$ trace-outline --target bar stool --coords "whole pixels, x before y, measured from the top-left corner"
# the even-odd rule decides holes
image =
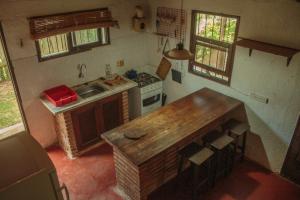
[[[196,143],[195,144],[194,142],[190,144],[185,147],[178,152],[179,158],[179,163],[178,167],[177,176],[179,176],[183,170],[184,165],[187,160],[188,162],[189,157],[190,157],[196,153],[201,149],[201,146]]]
[[[198,191],[202,186],[206,184],[209,186],[211,186],[213,175],[212,164],[214,152],[208,148],[204,147],[196,153],[189,158],[189,160],[192,166],[193,174],[193,200],[196,200],[197,198]],[[201,167],[205,167],[206,165],[206,174],[207,174],[205,178],[201,179],[201,181],[200,182],[199,178]]]
[[[234,142],[234,138],[231,137],[221,132],[217,131],[212,131],[202,138],[205,145],[209,147],[214,151],[216,155],[216,159],[214,169],[212,186],[214,186],[216,180],[219,176],[224,175],[228,175],[231,171],[233,167],[234,148],[235,144]],[[222,166],[225,162],[225,166],[223,168]]]
[[[228,135],[235,138],[236,146],[236,150],[240,150],[241,152],[241,156],[240,160],[243,161],[244,161],[245,152],[246,146],[247,134],[249,130],[250,132],[250,127],[248,123],[246,123],[240,122],[234,119],[232,119],[225,123],[222,127],[224,131],[228,133]],[[242,139],[241,143],[240,145],[240,141]]]

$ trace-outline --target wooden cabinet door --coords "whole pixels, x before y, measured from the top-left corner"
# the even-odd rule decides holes
[[[102,133],[110,130],[119,126],[123,124],[123,113],[122,98],[122,94],[118,94],[114,95],[102,100],[100,103],[102,118],[101,122],[102,126]]]
[[[72,120],[74,128],[74,132],[78,150],[82,150],[83,148],[96,142],[100,140],[99,133],[101,132],[97,119],[98,108],[95,103],[94,103],[87,105],[80,108],[76,110],[71,113],[72,117]]]

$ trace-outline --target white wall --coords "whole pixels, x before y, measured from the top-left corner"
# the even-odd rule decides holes
[[[247,156],[253,159],[276,172],[280,171],[288,146],[292,136],[300,109],[300,54],[296,55],[293,59],[289,67],[286,67],[286,59],[282,57],[256,51],[253,52],[252,57],[248,56],[248,49],[238,47],[236,51],[235,60],[233,70],[231,87],[227,87],[194,75],[187,72],[187,62],[183,62],[183,84],[179,84],[171,80],[170,73],[164,84],[166,92],[168,96],[168,102],[171,102],[179,98],[203,87],[208,87],[241,100],[245,102],[250,123],[253,134],[251,134],[248,140]],[[292,47],[300,48],[300,3],[290,0],[245,0],[241,1],[233,0],[184,0],[184,7],[188,12],[188,29],[186,43],[186,47],[189,48],[189,43],[191,11],[193,9],[236,15],[241,16],[239,36]],[[150,57],[150,64],[157,66],[162,55],[155,50],[157,50],[157,37],[150,34],[148,36],[148,53]],[[150,8],[153,17],[155,16],[157,6],[164,6],[176,8],[180,7],[180,0],[149,0]],[[264,104],[256,101],[248,96],[252,92],[269,98],[269,104]],[[155,18],[152,18],[152,31],[155,31]],[[180,63],[173,62],[174,66],[178,64],[180,70]]]
[[[25,112],[31,133],[43,146],[47,146],[56,141],[56,136],[53,121],[53,117],[43,106],[39,100],[39,97],[42,91],[60,84],[75,85],[85,81],[94,80],[105,74],[104,73],[105,64],[111,64],[115,72],[121,73],[130,68],[140,66],[144,66],[147,62],[146,47],[141,45],[144,41],[145,35],[131,31],[131,18],[134,14],[134,6],[140,4],[144,4],[144,1],[138,0],[63,0],[20,0],[18,1],[0,1],[0,9],[1,7],[0,19],[2,22],[5,35],[7,42],[9,53],[11,57],[22,99]],[[27,17],[44,15],[81,10],[97,8],[108,7],[111,9],[114,18],[119,21],[120,29],[111,28],[111,45],[104,47],[95,48],[90,51],[48,61],[39,63],[36,54],[37,54],[34,42],[30,38]],[[76,67],[80,63],[86,63],[88,70],[87,77],[83,80],[78,79],[78,72]],[[125,59],[125,67],[121,68],[115,67],[118,59]],[[22,38],[24,46],[20,47],[19,43]]]

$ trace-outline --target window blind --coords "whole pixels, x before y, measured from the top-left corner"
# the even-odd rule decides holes
[[[81,11],[66,13],[51,15],[44,16],[34,17],[29,18],[29,22],[30,28],[31,38],[35,40],[55,35],[60,34],[66,33],[79,30],[96,28],[107,27],[118,26],[118,22],[113,19],[110,11],[106,8],[97,9],[91,10]]]

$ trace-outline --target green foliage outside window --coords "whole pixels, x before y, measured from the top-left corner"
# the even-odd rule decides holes
[[[204,14],[197,14],[196,19],[196,35],[210,39],[211,39],[228,43],[233,43],[234,39],[237,21],[235,18],[231,18],[214,15]]]

